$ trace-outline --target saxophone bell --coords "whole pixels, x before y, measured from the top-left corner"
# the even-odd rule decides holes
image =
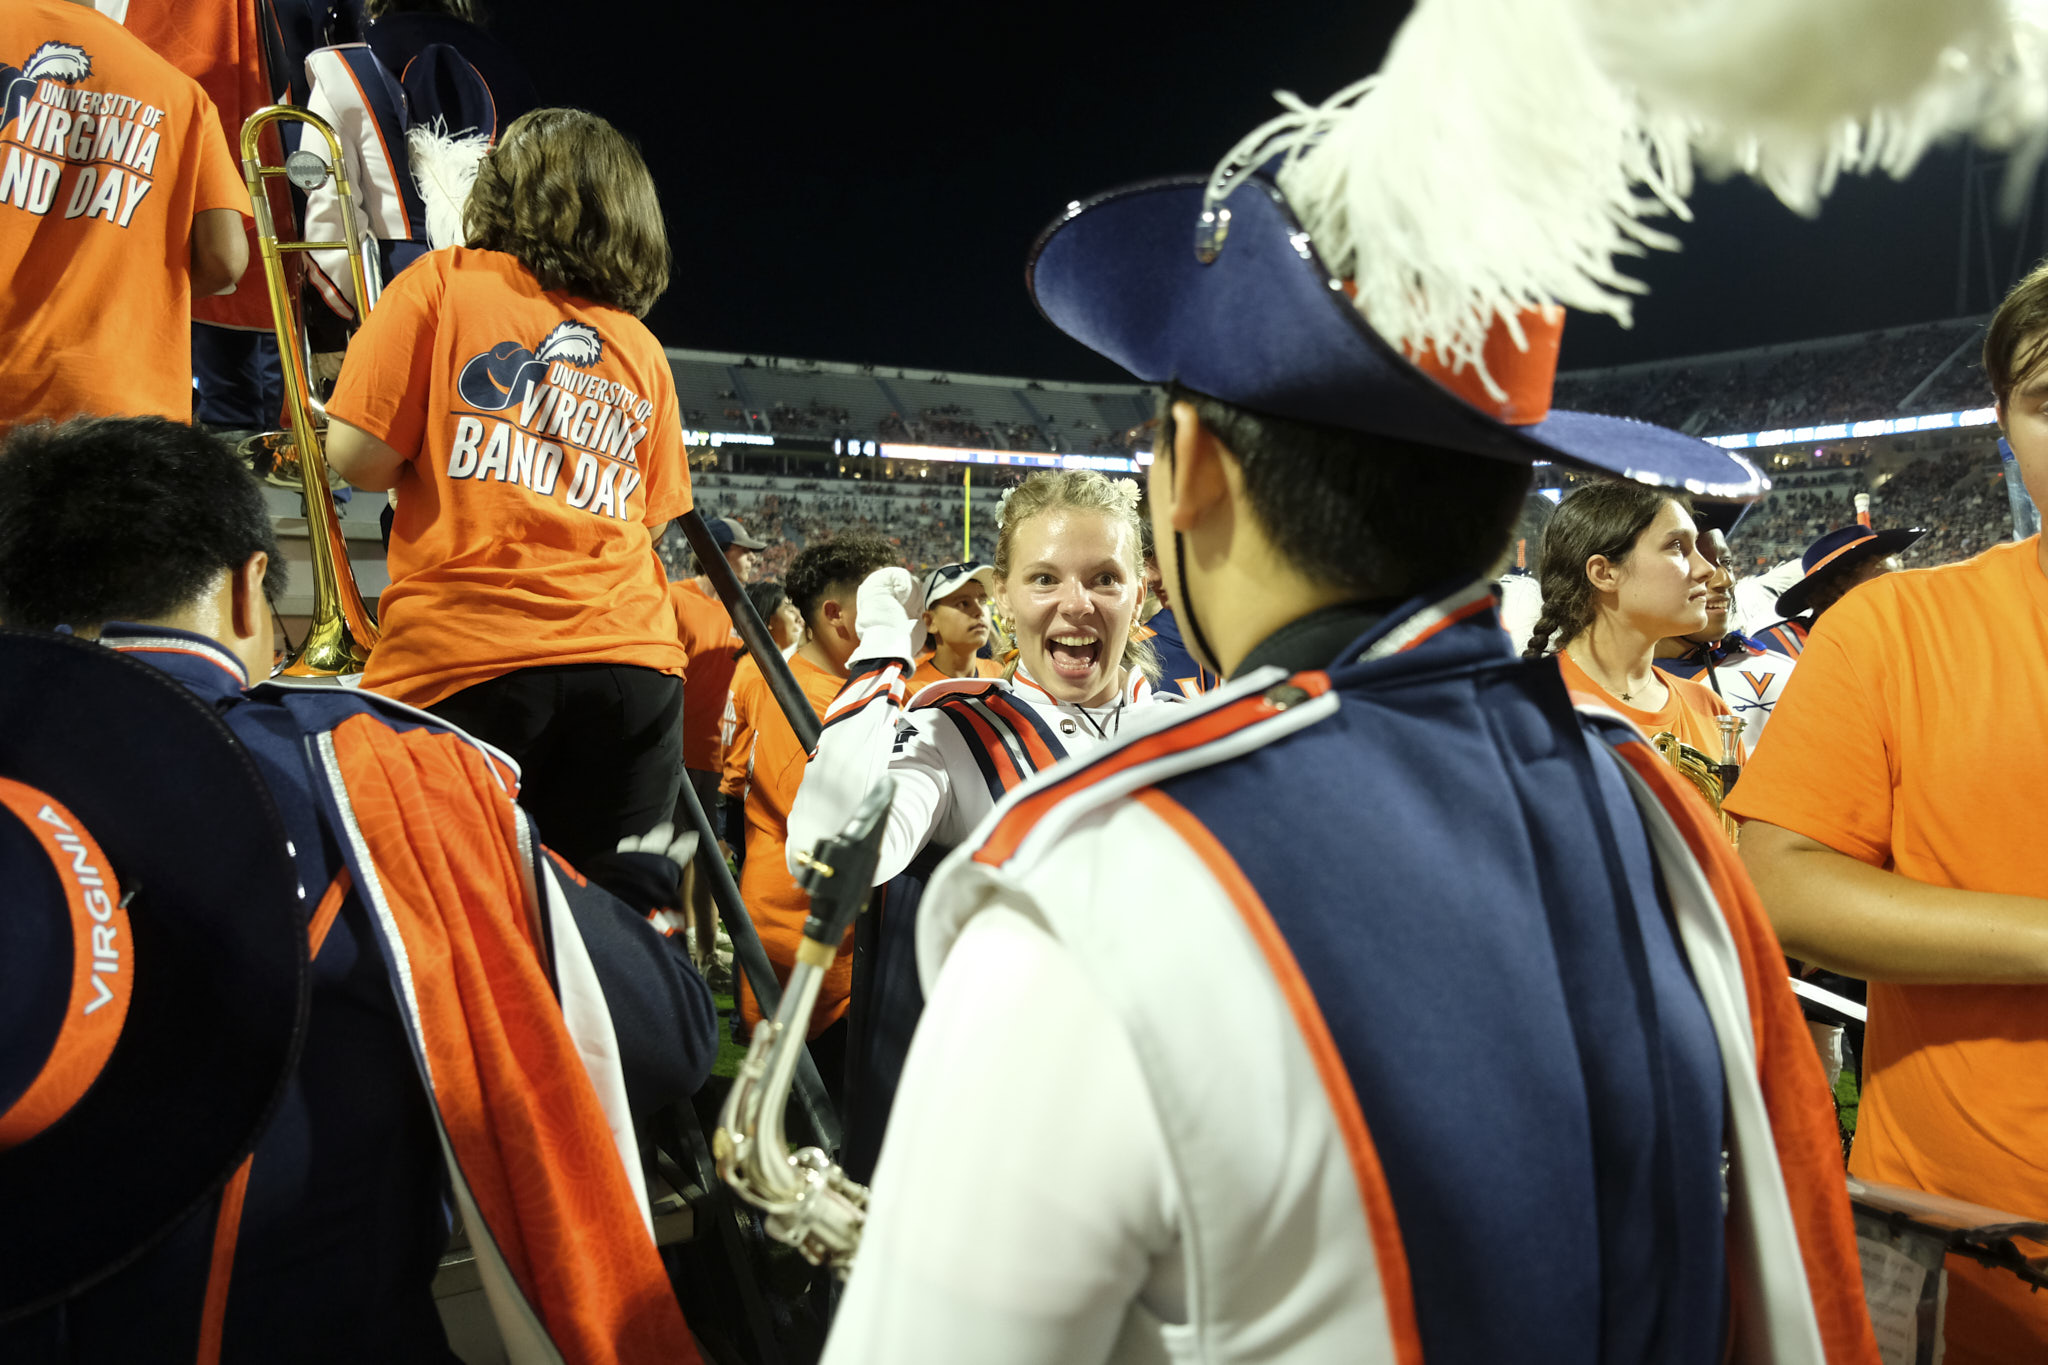
[[[823,978],[871,887],[894,787],[887,782],[869,793],[844,829],[797,859],[803,870],[798,880],[812,899],[794,969],[775,1016],[758,1027],[721,1112],[711,1145],[719,1174],[742,1199],[765,1212],[768,1235],[796,1248],[811,1264],[830,1265],[843,1279],[850,1271],[866,1216],[867,1189],[847,1178],[832,1156],[815,1146],[789,1150],[784,1125],[791,1084]]]

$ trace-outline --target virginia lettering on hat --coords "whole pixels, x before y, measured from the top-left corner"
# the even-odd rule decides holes
[[[248,754],[204,703],[160,672],[88,641],[0,628],[0,826],[0,1180],[9,1233],[0,1239],[0,1321],[32,1313],[81,1291],[142,1253],[217,1193],[259,1138],[297,1056],[308,991],[305,913],[279,815]]]

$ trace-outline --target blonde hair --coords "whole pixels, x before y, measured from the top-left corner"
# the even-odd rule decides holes
[[[1133,584],[1142,582],[1141,548],[1144,541],[1144,526],[1138,511],[1138,487],[1132,480],[1111,480],[1098,472],[1085,471],[1035,472],[1003,496],[993,566],[999,582],[1008,583],[1016,528],[1036,516],[1053,510],[1072,509],[1099,512],[1129,530],[1130,566]],[[1119,663],[1127,670],[1141,673],[1156,685],[1161,670],[1151,644],[1137,637],[1139,623],[1134,610]],[[1004,679],[1013,678],[1018,660],[1014,649],[1004,665]]]

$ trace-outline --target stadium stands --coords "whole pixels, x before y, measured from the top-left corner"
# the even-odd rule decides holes
[[[1055,382],[898,369],[771,357],[753,357],[669,348],[685,428],[811,439],[843,438],[988,449],[1070,453],[1120,453],[1123,433],[1152,416],[1151,391],[1136,385],[1070,385]]]
[[[775,449],[742,444],[696,478],[700,504],[711,514],[737,516],[775,545],[764,557],[759,576],[778,578],[789,557],[813,539],[842,530],[876,530],[896,540],[913,569],[961,557],[961,465],[839,458],[833,441],[1069,454],[1127,454],[1126,434],[1153,414],[1153,391],[1134,385],[1090,385],[669,349],[687,429],[773,439]],[[1976,356],[1984,319],[1966,318],[1906,328],[1559,375],[1557,405],[1632,416],[1707,437],[1983,407],[1989,396]],[[1966,557],[2012,534],[2009,508],[1989,426],[1875,446],[1865,440],[1756,449],[1777,487],[1739,530],[1735,546],[1747,562],[1774,563],[1854,518],[1853,494],[1872,491],[1879,525],[1921,525],[1931,532],[1907,558],[1922,565]],[[1024,471],[999,466],[974,469],[974,556],[991,558],[997,493]],[[1552,485],[1571,481],[1552,470]]]
[[[1990,397],[1975,355],[1986,318],[1966,319],[1703,356],[1560,374],[1556,394],[1557,406],[1636,417],[1703,437],[1910,414],[1946,412],[1985,405]]]

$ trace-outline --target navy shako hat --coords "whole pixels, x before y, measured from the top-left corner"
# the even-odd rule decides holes
[[[1513,422],[1483,411],[1401,354],[1352,306],[1345,282],[1328,269],[1275,181],[1261,171],[1242,174],[1221,206],[1227,228],[1198,252],[1206,183],[1193,177],[1139,184],[1072,205],[1034,243],[1027,265],[1027,289],[1052,324],[1148,383],[1174,383],[1253,411],[1480,456],[1526,463],[1544,461],[1722,499],[1752,502],[1769,488],[1756,466],[1732,451],[1635,419],[1548,409],[1548,375],[1541,377],[1540,403]],[[1555,332],[1546,358],[1533,338],[1529,362],[1555,370]]]
[[[1802,555],[1803,577],[1785,590],[1777,599],[1777,609],[1784,619],[1802,616],[1810,608],[1812,593],[1838,574],[1875,558],[1885,558],[1901,553],[1924,536],[1925,531],[1917,528],[1878,531],[1858,523],[1830,532],[1814,542]]]
[[[208,1204],[258,1142],[297,1059],[308,1002],[306,913],[283,824],[252,759],[205,702],[159,671],[87,640],[0,628],[0,867],[0,1201],[8,1231],[0,1240],[0,1322],[48,1308],[116,1272]]]

